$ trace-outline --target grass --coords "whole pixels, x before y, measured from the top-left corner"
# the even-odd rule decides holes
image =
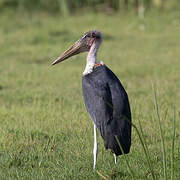
[[[122,156],[118,158],[118,165],[114,165],[113,156],[109,151],[105,151],[101,137],[99,135],[99,153],[97,165],[98,174],[93,171],[93,126],[84,106],[81,89],[81,78],[85,65],[86,54],[79,55],[54,67],[50,66],[51,62],[84,33],[90,29],[100,29],[104,35],[104,40],[98,54],[98,59],[101,60],[115,72],[128,92],[132,112],[133,122],[141,132],[150,156],[151,163],[156,179],[165,179],[163,162],[166,162],[166,171],[168,179],[180,179],[180,161],[179,157],[180,151],[179,131],[180,103],[180,83],[179,78],[180,60],[179,42],[180,34],[179,11],[167,14],[155,14],[149,13],[143,21],[132,15],[119,15],[109,16],[98,14],[78,15],[71,17],[51,16],[47,14],[27,14],[10,12],[2,13],[0,20],[0,34],[0,109],[0,179],[100,179],[104,177],[108,179],[132,179],[126,164],[127,160],[134,175],[134,179],[152,179],[147,160],[137,133],[133,128],[131,153],[127,155],[126,159]],[[155,86],[158,104],[158,112],[160,119],[162,132],[160,133],[157,114],[157,110],[154,106],[154,94],[152,88],[152,82]],[[163,155],[161,140],[163,135],[166,156]],[[174,134],[173,125],[177,129]],[[174,112],[174,105],[177,110]]]

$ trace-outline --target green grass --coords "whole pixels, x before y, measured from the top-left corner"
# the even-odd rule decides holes
[[[180,143],[179,139],[180,125],[179,121],[180,113],[180,83],[179,79],[180,61],[180,54],[179,45],[180,33],[179,12],[167,14],[148,14],[143,21],[132,15],[127,16],[123,15],[108,16],[99,14],[79,15],[73,17],[51,16],[47,14],[32,14],[8,12],[1,15],[0,22],[0,179],[91,179],[101,179],[100,174],[109,179],[132,179],[126,163],[126,159],[134,175],[134,179],[153,179],[137,132],[133,128],[131,153],[124,157],[119,157],[117,167],[114,163],[112,154],[104,149],[103,142],[99,134],[99,153],[97,167],[99,174],[93,171],[93,126],[90,118],[85,109],[82,97],[81,86],[81,78],[85,65],[86,54],[76,56],[54,67],[50,66],[51,62],[84,33],[91,29],[100,29],[104,35],[104,40],[98,54],[98,59],[101,60],[115,72],[128,92],[132,112],[133,122],[141,132],[150,156],[150,160],[156,179],[164,179],[164,161],[168,180],[172,175],[172,168],[174,172],[174,179],[180,179]],[[160,133],[157,112],[155,105],[152,83],[155,87],[158,105],[158,113],[160,118],[162,133]],[[173,131],[174,117],[176,117],[176,131],[175,136]],[[163,135],[166,157],[162,150],[162,136]],[[175,146],[173,151],[173,136]],[[174,115],[174,105],[176,110]]]

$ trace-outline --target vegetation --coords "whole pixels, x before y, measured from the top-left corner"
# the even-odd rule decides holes
[[[180,106],[179,95],[180,83],[179,79],[180,59],[179,43],[180,35],[180,15],[177,11],[166,14],[156,14],[149,13],[143,20],[131,15],[119,15],[109,16],[101,14],[90,14],[82,16],[76,15],[72,17],[52,16],[42,13],[26,14],[10,12],[1,13],[0,26],[0,57],[1,61],[0,72],[0,179],[99,179],[103,178],[110,179],[180,179],[180,162],[179,158],[180,148],[179,138],[180,134]],[[112,153],[104,149],[103,142],[99,135],[99,153],[97,165],[97,172],[93,172],[93,126],[90,118],[85,109],[82,97],[81,86],[81,77],[85,64],[86,54],[76,56],[54,67],[50,66],[51,62],[84,33],[91,29],[100,29],[103,33],[104,39],[97,58],[101,60],[115,72],[128,92],[132,111],[133,123],[137,129],[133,127],[131,153],[124,157],[118,157],[118,165],[114,164]]]
[[[40,10],[42,11],[58,13],[59,12],[63,14],[72,14],[75,12],[82,11],[82,7],[83,8],[87,11],[88,10],[99,11],[109,13],[111,13],[115,11],[125,12],[130,11],[134,11],[134,10],[140,13],[149,9],[171,10],[175,10],[178,8],[180,8],[180,4],[179,0],[168,1],[166,0],[97,0],[99,1],[93,0],[44,0],[46,1],[40,0],[0,0],[0,9],[2,10],[8,8],[21,10],[23,9],[27,11],[31,11]]]

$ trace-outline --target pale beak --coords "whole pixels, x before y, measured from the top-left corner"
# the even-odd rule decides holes
[[[72,56],[73,56],[82,52],[88,51],[87,46],[85,44],[84,40],[79,39],[81,40],[78,41],[72,46],[67,50],[60,56],[54,61],[53,61],[52,65],[54,65],[65,60],[66,59],[67,59]]]

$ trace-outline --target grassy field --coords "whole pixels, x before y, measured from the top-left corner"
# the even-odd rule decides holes
[[[76,56],[54,67],[50,67],[50,63],[85,32],[92,29],[100,29],[104,35],[104,40],[97,57],[115,72],[128,92],[132,112],[133,122],[137,127],[141,124],[145,140],[150,153],[151,163],[157,180],[164,179],[163,158],[158,120],[154,105],[154,96],[151,84],[155,86],[166,150],[167,170],[168,180],[171,175],[171,152],[173,128],[174,105],[176,110],[176,130],[174,156],[174,179],[180,179],[180,105],[180,50],[179,46],[180,32],[180,12],[165,14],[148,14],[144,21],[133,15],[120,15],[108,16],[99,14],[79,15],[72,17],[52,16],[45,14],[32,14],[32,15],[9,12],[1,14],[0,23],[0,179],[35,179],[39,180],[52,179],[103,179],[92,169],[93,163],[93,125],[83,103],[81,88],[81,78],[85,65],[86,54]],[[132,179],[123,156],[119,157],[117,166],[114,162],[111,152],[105,151],[102,140],[99,134],[99,153],[97,165],[97,170],[108,179]],[[135,130],[133,128],[131,153],[126,156],[134,175],[134,179],[152,179],[141,143]]]

